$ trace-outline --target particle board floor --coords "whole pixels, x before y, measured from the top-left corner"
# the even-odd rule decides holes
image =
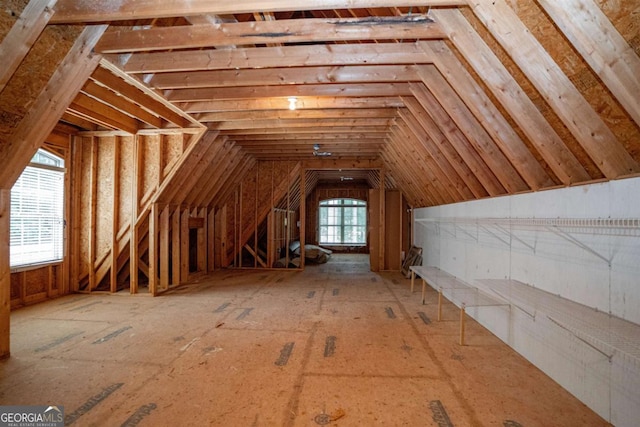
[[[109,295],[73,295],[12,312],[12,358],[0,363],[0,404],[64,405],[67,425],[126,426],[305,426],[326,425],[349,426],[600,426],[608,424],[474,321],[467,322],[467,346],[458,346],[457,310],[450,303],[445,306],[443,322],[435,322],[436,304],[421,305],[419,292],[409,293],[409,282],[398,273],[370,273],[366,255],[334,256],[328,264],[308,267],[304,272],[268,271],[223,271],[160,297]]]

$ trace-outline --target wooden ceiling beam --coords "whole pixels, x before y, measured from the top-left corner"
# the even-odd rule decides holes
[[[301,10],[322,10],[343,9],[346,5],[351,9],[378,7],[413,6],[442,6],[467,5],[467,0],[352,0],[347,4],[342,0],[298,0],[294,5],[288,0],[254,0],[239,2],[214,2],[207,0],[176,0],[168,2],[158,2],[154,0],[124,0],[116,2],[101,2],[97,3],[78,0],[59,0],[56,6],[56,13],[52,19],[52,23],[60,24],[65,23],[81,23],[149,19],[172,17],[181,17],[198,15],[251,14],[257,11],[266,12],[283,12]]]
[[[216,100],[180,103],[176,103],[177,106],[187,113],[196,113],[238,111],[283,110],[289,110],[289,103],[286,97],[279,98],[264,98],[233,100]],[[334,109],[357,108],[397,108],[404,107],[400,97],[298,97],[296,102],[297,110],[314,109]]]
[[[308,159],[319,157],[315,155],[313,149],[306,147],[293,148],[281,151],[279,150],[253,149],[247,149],[243,147],[244,152],[257,156],[262,156],[275,157],[282,156],[283,158],[291,156],[310,158]],[[324,157],[338,158],[346,156],[357,157],[361,155],[371,157],[371,156],[376,157],[380,151],[378,147],[370,147],[365,149],[354,147],[346,148],[344,147],[331,150],[324,146],[323,150],[328,150],[325,152],[330,152],[331,156],[326,156]]]
[[[396,171],[401,170],[406,182],[410,182],[416,193],[420,195],[420,199],[426,202],[425,206],[444,204],[443,203],[442,199],[435,194],[430,182],[423,181],[422,175],[414,170],[413,166],[413,160],[407,157],[405,151],[395,143],[391,143],[387,146],[386,155],[394,161],[392,163],[396,165]]]
[[[438,169],[442,171],[442,178],[445,182],[449,181],[456,190],[459,200],[469,200],[474,198],[474,194],[449,161],[442,152],[438,144],[431,140],[428,134],[417,119],[413,115],[410,109],[403,109],[399,111],[398,127],[406,133],[410,132],[415,136],[414,142],[423,146],[434,161]],[[413,98],[411,102],[418,103]],[[406,131],[403,124],[407,127]]]
[[[334,84],[345,83],[355,83],[404,82],[420,80],[414,65],[357,65],[341,66],[315,66],[300,68],[277,68],[230,70],[199,71],[156,74],[150,81],[151,85],[159,89],[178,89],[216,87],[255,86],[271,86],[287,84],[309,84],[330,83]]]
[[[203,88],[171,90],[166,93],[167,99],[173,102],[195,102],[209,100],[221,101],[239,99],[273,98],[282,97],[287,98],[287,108],[289,108],[288,98],[293,97],[385,97],[410,96],[411,92],[407,83],[365,83],[363,84],[332,84],[261,86],[221,88]]]
[[[94,131],[98,129],[98,126],[94,123],[90,121],[72,114],[66,112],[60,117],[60,122],[64,122],[79,128],[82,130],[90,131]]]
[[[505,194],[505,190],[501,183],[495,176],[493,172],[484,162],[479,155],[471,145],[467,138],[457,126],[448,113],[439,103],[435,96],[426,88],[424,84],[412,84],[413,94],[425,111],[426,111],[455,150],[483,186],[490,196],[495,196]]]
[[[337,140],[348,140],[352,141],[359,140],[378,140],[387,138],[386,132],[370,133],[363,132],[361,133],[337,133],[333,132],[329,134],[325,133],[306,134],[288,133],[277,133],[258,135],[245,135],[237,134],[233,136],[234,140],[240,143],[244,141],[258,141],[268,143],[266,142],[293,141],[299,140],[308,141],[312,141],[320,143],[324,141],[329,142]]]
[[[2,67],[0,67],[0,93],[2,91],[23,60],[27,55],[46,26],[53,14],[52,8],[55,4],[57,0],[30,0],[7,34],[5,35],[0,44],[0,58],[2,58]]]
[[[421,184],[426,180],[432,183],[434,189],[442,200],[446,203],[452,203],[464,200],[462,196],[457,190],[447,175],[444,174],[442,170],[426,150],[423,145],[418,142],[416,136],[400,118],[392,131],[390,138],[391,143],[395,142],[399,147],[403,147],[407,155],[412,156],[413,161],[422,173],[415,179],[420,179]]]
[[[441,152],[444,157],[476,198],[482,198],[488,196],[488,192],[483,186],[474,173],[449,141],[447,137],[417,99],[413,98],[407,98],[403,100],[412,116],[426,133],[429,140],[433,142],[432,150],[437,147]],[[436,101],[425,90],[422,100],[425,104]],[[434,156],[438,157],[435,152]]]
[[[415,174],[413,178],[419,185],[431,191],[432,197],[440,204],[444,204],[453,203],[461,200],[461,196],[457,194],[448,181],[443,177],[444,181],[440,179],[442,177],[437,172],[437,168],[432,159],[420,144],[416,143],[414,135],[404,126],[404,133],[399,126],[395,126],[392,130],[390,138],[390,144],[395,141],[398,147],[398,153],[402,155],[405,160],[405,167],[409,167]]]
[[[596,3],[592,0],[567,0],[559,1],[539,0],[538,2],[544,9],[563,33],[638,125],[640,126],[640,59],[634,50],[626,41]]]
[[[225,175],[229,173],[246,154],[230,140],[225,139],[223,144],[220,146],[217,154],[209,163],[205,165],[204,169],[209,172],[200,178],[195,186],[189,188],[185,188],[183,201],[186,205],[201,206],[208,203],[211,195],[208,195],[212,189]]]
[[[196,115],[195,118],[202,123],[207,122],[242,121],[243,120],[280,120],[303,119],[367,118],[391,118],[395,117],[396,109],[389,108],[369,109],[357,109],[337,109],[315,110],[273,110],[251,111],[233,111],[213,113],[204,113]]]
[[[153,98],[140,88],[133,86],[121,78],[103,67],[98,67],[92,75],[92,79],[109,88],[122,96],[154,113],[181,128],[185,128],[194,125],[189,120],[160,101]]]
[[[383,163],[378,160],[359,160],[357,159],[351,160],[324,158],[322,159],[317,159],[305,160],[302,164],[302,168],[309,170],[334,170],[367,169],[379,169],[383,167]]]
[[[67,110],[70,114],[74,114],[96,123],[102,126],[116,130],[120,130],[132,134],[136,134],[141,124],[139,121],[117,110],[112,107],[82,93],[78,93],[75,99],[69,106]]]
[[[308,145],[283,145],[278,147],[270,146],[269,147],[250,145],[245,145],[237,144],[244,150],[250,153],[285,154],[301,153],[307,155],[314,156],[314,150],[312,146]],[[380,147],[384,144],[342,144],[338,145],[322,145],[320,152],[330,152],[334,154],[350,153],[367,152],[378,153]]]
[[[515,193],[529,190],[528,185],[519,174],[516,168],[498,147],[482,125],[436,68],[432,65],[421,67],[420,73],[424,83],[456,124],[459,130],[466,136],[467,140],[509,193]]]
[[[522,89],[503,64],[465,18],[460,11],[451,9],[433,10],[434,16],[442,23],[449,35],[450,40],[487,86],[492,93],[514,120],[563,184],[568,185],[579,182],[589,181],[591,178],[582,165],[575,156],[568,148],[540,111]],[[448,66],[452,66],[453,60],[444,57],[438,59],[438,67],[442,69]]]
[[[302,153],[246,153],[259,160],[270,160],[274,161],[281,160],[288,160],[305,161],[318,158],[312,154]],[[356,152],[334,153],[329,157],[333,159],[345,160],[356,159],[365,159],[374,160],[379,157],[379,151],[372,151],[370,152]]]
[[[279,134],[287,133],[308,134],[324,134],[328,133],[333,134],[364,133],[376,133],[386,134],[388,131],[388,126],[368,126],[364,127],[358,126],[342,126],[340,127],[331,127],[327,128],[319,127],[304,127],[293,130],[286,128],[251,129],[233,130],[224,131],[224,134],[229,135],[256,135]]]
[[[434,43],[421,43],[422,47],[436,55],[434,65],[440,73],[448,82],[484,129],[531,189],[535,190],[556,185],[516,132],[488,96],[446,44],[442,42],[435,41]]]
[[[164,127],[164,123],[162,119],[119,95],[107,88],[96,83],[92,80],[88,80],[82,88],[83,93],[96,99],[108,104],[119,111],[135,118],[149,125],[159,129]]]
[[[346,118],[344,119],[302,119],[268,120],[249,120],[209,123],[208,128],[212,130],[222,130],[220,131],[233,130],[258,129],[258,130],[274,128],[284,128],[293,129],[311,127],[319,128],[330,127],[334,127],[355,126],[360,127],[375,126],[379,127],[384,126],[389,126],[390,119],[381,118],[379,119],[359,118],[353,119]]]
[[[409,65],[433,62],[415,43],[376,43],[374,44],[342,44],[248,48],[199,50],[193,51],[137,53],[126,57],[126,61],[121,66],[126,73],[154,73],[209,70],[272,68],[369,64],[372,65],[405,64]],[[119,56],[113,54],[111,57],[114,63],[119,63]]]
[[[226,137],[219,137],[216,135],[213,139],[209,138],[206,142],[207,148],[204,154],[199,158],[197,163],[188,171],[188,175],[184,180],[180,186],[180,191],[176,192],[173,198],[173,203],[180,205],[184,203],[188,206],[192,202],[195,197],[188,198],[190,194],[196,194],[201,191],[207,179],[215,175],[216,171],[211,170],[211,166],[214,161],[221,157],[227,147],[233,146],[232,142],[228,141]]]
[[[185,26],[157,27],[142,29],[123,29],[109,32],[104,35],[96,47],[98,53],[127,53],[145,51],[186,49],[248,45],[280,43],[293,43],[374,40],[409,39],[442,39],[444,35],[441,26],[424,15],[414,14],[410,15],[387,17],[370,17],[359,19],[301,19],[266,21],[256,21]]]
[[[183,157],[178,167],[173,174],[170,181],[164,183],[157,195],[155,200],[160,203],[175,204],[180,204],[182,201],[181,196],[186,188],[190,188],[193,183],[193,177],[198,175],[201,170],[205,170],[208,166],[207,157],[211,152],[217,153],[217,150],[226,142],[226,138],[222,137],[216,132],[205,132],[201,137],[191,143],[183,154]]]
[[[316,144],[321,145],[323,152],[326,147],[353,146],[362,147],[383,145],[386,140],[382,138],[377,139],[357,140],[340,140],[319,142],[312,140],[286,141],[288,140],[280,141],[261,140],[241,141],[233,140],[239,145],[246,149],[253,148],[301,147],[301,146],[309,148]]]
[[[422,198],[414,187],[414,183],[408,181],[405,176],[406,171],[397,165],[396,161],[389,156],[389,151],[393,150],[392,148],[388,148],[381,153],[381,158],[383,161],[387,172],[387,176],[391,175],[404,195],[411,201],[411,205],[416,206],[427,206],[426,202],[422,200]]]
[[[475,14],[510,56],[545,99],[607,178],[611,179],[639,173],[640,166],[630,155],[597,113],[585,99],[544,48],[532,35],[516,14],[504,0],[473,0],[469,2]]]

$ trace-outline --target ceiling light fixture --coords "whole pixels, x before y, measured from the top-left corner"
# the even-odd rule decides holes
[[[298,99],[294,97],[290,97],[289,99],[288,97],[289,105],[289,109],[293,111],[296,110],[297,106],[296,104],[297,100]]]
[[[313,145],[313,154],[314,156],[323,157],[331,156],[333,154],[330,152],[323,152],[319,151],[320,149],[320,145],[316,143],[316,144]]]

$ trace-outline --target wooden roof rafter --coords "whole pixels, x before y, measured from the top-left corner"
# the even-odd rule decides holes
[[[54,25],[108,23],[112,26],[101,38],[95,51],[105,54],[100,66],[84,86],[64,117],[79,127],[91,125],[90,132],[105,127],[115,132],[147,132],[186,128],[215,130],[233,146],[225,156],[237,155],[244,159],[308,159],[310,146],[320,143],[342,160],[382,160],[397,182],[411,187],[412,199],[433,204],[523,192],[587,182],[594,178],[619,178],[640,173],[640,132],[637,100],[632,95],[640,89],[639,59],[632,45],[634,30],[609,19],[622,19],[599,6],[598,0],[539,1],[535,7],[516,7],[504,0],[355,0],[346,4],[333,0],[303,0],[294,4],[280,0],[252,0],[241,4],[180,0],[159,4],[150,0],[127,0],[97,4],[78,0],[58,0],[52,17],[41,11],[36,20]],[[558,56],[552,39],[573,47],[570,67]],[[589,83],[610,99],[599,105],[590,86],[578,86],[581,72],[591,78]],[[544,11],[539,20],[550,26],[544,33],[525,26],[536,22],[530,15]],[[16,46],[29,44],[30,36],[23,34]],[[296,98],[296,112],[288,109],[291,96]]]

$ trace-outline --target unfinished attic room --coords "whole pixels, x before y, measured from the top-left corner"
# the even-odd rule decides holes
[[[640,0],[249,0],[234,2],[208,0],[1,0],[0,17],[0,425],[16,425],[40,417],[57,426],[500,426],[639,426],[640,414]]]

